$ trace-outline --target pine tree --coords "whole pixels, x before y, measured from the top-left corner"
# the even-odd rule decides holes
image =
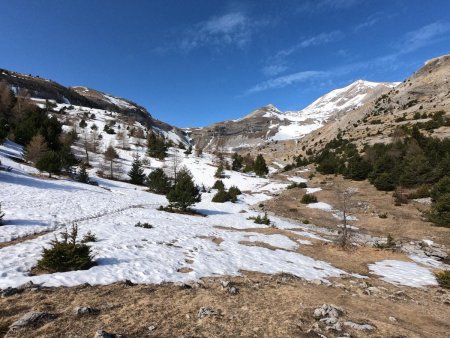
[[[142,163],[139,157],[135,157],[132,163],[132,165],[131,169],[128,174],[130,178],[130,182],[133,184],[139,185],[143,185],[144,183],[145,177],[144,170],[142,164]]]
[[[147,185],[150,191],[157,194],[161,194],[165,195],[170,191],[171,187],[170,181],[168,177],[161,168],[158,168],[154,170],[147,176]]]
[[[150,132],[147,139],[147,148],[148,146],[147,152],[148,156],[156,158],[163,160],[166,156],[167,147],[165,141],[161,138],[154,134],[154,133]]]
[[[48,148],[44,138],[39,132],[37,135],[33,136],[33,137],[30,142],[27,146],[25,152],[25,159],[30,162],[36,164],[45,152],[47,152]]]
[[[243,165],[243,157],[237,153],[234,153],[232,157],[232,170],[235,171],[239,171],[242,169]]]
[[[84,129],[87,125],[86,121],[83,119],[81,119],[79,123],[79,126]]]
[[[263,176],[267,174],[268,172],[268,168],[265,161],[264,157],[260,154],[259,154],[256,159],[254,164],[254,168],[253,169],[257,176]]]
[[[89,183],[89,177],[86,168],[87,167],[85,163],[83,161],[80,166],[80,170],[78,175],[77,180],[82,183]]]
[[[177,180],[174,186],[167,195],[167,198],[170,203],[172,207],[180,209],[185,212],[189,207],[195,203],[200,202],[201,198],[199,190],[194,184],[192,175],[188,170],[184,168],[178,174]]]
[[[5,215],[3,211],[2,213],[1,204],[0,202],[0,226],[3,225],[3,219]]]
[[[220,163],[215,173],[214,177],[217,178],[222,178],[224,175],[224,168],[222,163]]]
[[[56,152],[51,150],[43,154],[36,164],[36,168],[40,171],[44,171],[49,173],[49,178],[53,174],[59,174],[61,171],[62,165],[60,155]]]

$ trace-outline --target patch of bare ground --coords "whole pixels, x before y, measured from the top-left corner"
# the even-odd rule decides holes
[[[0,242],[0,249],[10,246],[18,244],[26,241],[31,240],[44,235],[52,231],[53,230],[48,230],[50,231],[43,231],[38,233],[25,236],[15,239],[11,241],[5,242]]]
[[[338,279],[330,285],[315,285],[289,275],[270,276],[245,271],[243,277],[209,278],[191,287],[179,286],[172,284],[131,286],[123,283],[106,286],[83,286],[71,288],[57,288],[34,291],[28,290],[22,294],[0,299],[0,330],[4,331],[10,324],[31,310],[49,312],[57,315],[56,319],[45,323],[41,326],[10,333],[6,337],[92,337],[98,329],[130,337],[318,337],[308,332],[310,328],[329,337],[339,337],[342,333],[330,331],[312,317],[313,310],[325,303],[332,303],[345,309],[343,320],[368,323],[376,327],[376,331],[365,333],[343,328],[354,337],[446,337],[450,329],[450,307],[442,302],[442,296],[448,297],[449,293],[438,288],[423,289],[397,288],[388,284],[377,293],[367,292],[369,284],[355,279]],[[74,316],[73,309],[78,306],[89,306],[100,310],[99,315]],[[201,307],[209,307],[218,312],[218,316],[198,318],[197,313]],[[231,296],[221,284],[225,278],[240,291]]]
[[[353,198],[353,206],[348,211],[359,220],[351,223],[359,228],[359,232],[379,237],[386,237],[389,233],[397,240],[405,241],[429,239],[450,248],[450,228],[440,227],[435,226],[426,220],[424,213],[429,207],[423,204],[411,201],[407,204],[396,206],[391,192],[385,192],[379,191],[367,181],[354,181],[346,180],[339,176],[323,175],[314,172],[314,176],[308,183],[308,187],[321,187],[321,191],[314,193],[320,202],[325,202],[339,210],[339,196],[336,192],[338,187],[352,187],[358,189]],[[309,208],[305,205],[300,203],[301,198],[305,192],[305,189],[296,188],[287,190],[265,203],[264,209],[281,216],[302,221],[306,220],[315,225],[336,230],[340,221],[329,212]],[[388,218],[380,218],[384,213]]]

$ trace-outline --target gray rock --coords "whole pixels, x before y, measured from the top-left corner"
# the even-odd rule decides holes
[[[40,288],[41,285],[39,284],[35,284],[31,281],[29,281],[19,286],[18,289],[22,291],[28,289]]]
[[[21,292],[18,288],[8,287],[7,288],[0,291],[0,295],[2,299],[3,298],[11,296],[17,294]]]
[[[73,314],[77,316],[90,315],[95,315],[99,314],[100,310],[91,307],[83,306],[77,306],[79,307],[75,307],[73,311]]]
[[[95,333],[94,338],[119,338],[120,336],[118,335],[109,333],[101,329]]]
[[[38,324],[47,321],[55,319],[56,317],[55,315],[45,312],[40,312],[32,311],[27,313],[19,319],[10,325],[9,329],[13,331],[19,329],[29,326]]]
[[[239,289],[233,286],[230,286],[228,289],[228,293],[231,295],[237,295],[239,293]]]
[[[341,316],[344,312],[344,310],[343,309],[332,304],[324,304],[320,307],[315,309],[313,314],[314,318],[319,319],[327,317],[330,318],[337,318]]]
[[[376,329],[375,326],[368,324],[361,324],[350,321],[346,321],[342,324],[345,326],[351,328],[355,330],[362,331],[373,331]]]
[[[212,316],[219,316],[219,312],[211,308],[205,307],[201,307],[198,312],[197,316],[198,318],[202,318]]]

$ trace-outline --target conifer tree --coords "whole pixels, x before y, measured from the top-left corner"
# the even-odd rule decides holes
[[[173,208],[174,207],[180,209],[184,211],[188,210],[189,206],[193,205],[201,200],[201,196],[199,190],[195,185],[191,173],[184,167],[178,174],[177,179],[174,186],[167,195],[167,198]]]
[[[143,166],[141,161],[139,157],[137,155],[132,162],[132,166],[129,172],[128,171],[128,175],[130,178],[130,182],[133,184],[139,185],[143,185],[145,178],[145,176]]]
[[[171,184],[168,176],[165,174],[163,169],[159,168],[158,168],[154,170],[147,176],[147,185],[150,191],[157,194],[161,194],[165,195],[169,192],[171,188]]]
[[[268,168],[265,161],[264,157],[260,154],[259,154],[256,159],[254,164],[254,168],[253,169],[257,176],[263,176],[267,174],[268,172]]]
[[[82,183],[89,183],[89,177],[86,168],[87,167],[85,163],[86,162],[82,162],[80,166],[80,170],[78,175],[77,180]]]
[[[49,178],[53,174],[60,174],[62,165],[60,155],[56,152],[51,150],[43,154],[36,164],[36,168],[40,171],[44,171],[49,173]]]
[[[148,156],[156,158],[163,160],[166,156],[167,147],[165,141],[161,138],[154,134],[154,133],[150,132],[147,139],[147,152]]]
[[[243,163],[243,157],[237,153],[234,153],[232,157],[232,170],[235,171],[239,171],[242,169]]]
[[[220,163],[215,173],[214,177],[218,178],[222,178],[224,173],[224,168],[222,163]]]

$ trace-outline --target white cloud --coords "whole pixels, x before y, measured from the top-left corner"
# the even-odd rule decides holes
[[[219,47],[229,45],[234,45],[242,48],[249,42],[256,28],[260,23],[251,20],[243,12],[233,12],[221,16],[213,17],[208,20],[195,24],[192,28],[188,29],[181,41],[180,46],[183,50],[187,51],[204,46],[214,46]]]
[[[328,43],[337,41],[343,38],[344,34],[340,31],[331,31],[333,32],[323,33],[319,34],[308,39],[304,40],[300,43],[300,47],[302,48],[306,48],[312,46],[322,45]]]
[[[411,52],[444,39],[448,38],[448,33],[450,30],[450,24],[446,22],[435,22],[422,27],[420,29],[410,32],[406,34],[403,41],[397,47],[400,54],[403,54]]]
[[[276,88],[282,88],[295,83],[307,81],[326,76],[329,73],[321,71],[303,71],[283,76],[274,78],[260,83],[251,88],[246,91],[246,95],[271,89]]]
[[[275,76],[287,70],[288,69],[286,59],[292,54],[301,49],[317,46],[338,41],[344,37],[344,34],[340,31],[333,31],[331,32],[326,32],[322,33],[303,40],[296,44],[286,49],[278,51],[274,56],[270,57],[267,61],[267,65],[261,70],[264,75],[269,76]]]
[[[287,70],[289,68],[285,65],[281,64],[273,64],[275,65],[270,65],[263,67],[262,71],[264,75],[269,76],[275,76],[280,74]]]

